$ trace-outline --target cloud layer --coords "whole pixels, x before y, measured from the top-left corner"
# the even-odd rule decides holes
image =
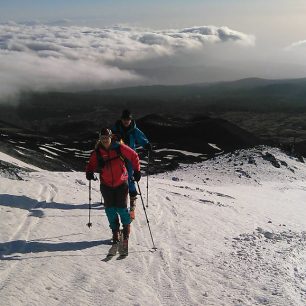
[[[304,50],[306,47],[306,40],[300,40],[302,41],[295,42],[291,44],[291,45],[286,48],[286,49],[290,51],[291,50],[296,50],[300,49]]]
[[[206,46],[230,42],[237,44],[250,46],[254,44],[254,37],[225,27],[206,26],[187,28],[179,30],[171,30],[155,31],[125,27],[97,28],[70,26],[54,26],[38,24],[22,24],[10,23],[0,25],[0,89],[1,97],[11,95],[23,90],[83,90],[105,88],[111,86],[117,86],[140,83],[144,78],[140,75],[135,73],[131,67],[139,62],[159,58],[170,58],[178,54],[204,50]],[[128,64],[129,69],[123,68],[124,64]]]

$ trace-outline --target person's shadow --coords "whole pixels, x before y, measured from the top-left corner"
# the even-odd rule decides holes
[[[109,239],[107,240],[84,241],[70,242],[58,242],[60,243],[52,242],[43,242],[36,240],[30,241],[22,240],[18,240],[0,243],[0,260],[16,260],[16,256],[7,257],[15,253],[22,254],[34,253],[47,252],[58,252],[73,251],[82,250],[93,247],[101,245],[111,245],[111,240]]]
[[[25,196],[21,196],[6,194],[0,194],[0,206],[11,207],[27,210],[30,212],[30,216],[39,217],[43,217],[44,213],[42,209],[53,209],[66,210],[89,209],[89,204],[68,204],[52,202],[41,201],[41,202],[38,201]],[[92,209],[104,209],[103,203],[92,203],[91,206]]]

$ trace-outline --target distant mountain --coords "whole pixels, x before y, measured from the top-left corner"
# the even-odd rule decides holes
[[[151,86],[143,86],[84,92],[69,92],[25,93],[21,96],[18,104],[14,106],[0,104],[0,118],[4,123],[15,127],[53,135],[58,135],[65,131],[66,137],[87,137],[104,126],[111,126],[120,116],[123,109],[130,108],[136,119],[152,114],[169,114],[175,117],[185,118],[187,121],[199,115],[217,119],[224,119],[238,127],[260,138],[277,143],[289,142],[291,138],[295,137],[300,141],[306,140],[306,131],[304,123],[306,119],[306,78],[279,80],[271,80],[256,78],[250,78],[229,82],[225,82],[168,86],[157,85]],[[219,121],[220,125],[225,124]]]
[[[41,118],[60,118],[88,113],[94,111],[119,111],[125,107],[132,108],[137,116],[142,116],[151,113],[172,111],[175,105],[176,112],[181,114],[192,113],[203,113],[211,111],[254,111],[258,112],[283,111],[297,112],[306,111],[306,79],[271,80],[256,78],[250,78],[227,82],[167,86],[159,85],[130,87],[96,91],[72,93],[51,92],[45,93],[24,93],[20,98],[18,106],[14,111],[20,114],[21,118],[29,118],[33,120]],[[7,114],[2,109],[4,105],[1,105],[0,120],[7,120]]]
[[[97,91],[101,94],[106,95],[122,95],[123,93],[129,95],[139,95],[148,94],[163,95],[168,94],[175,95],[179,95],[191,93],[209,93],[211,89],[219,88],[233,90],[243,90],[262,87],[276,84],[279,85],[289,84],[297,86],[306,86],[306,78],[292,79],[276,79],[250,78],[239,79],[240,80],[231,81],[210,83],[206,82],[204,83],[197,83],[178,85],[161,85],[143,86],[139,86],[120,88]]]
[[[306,84],[306,78],[292,79],[273,79],[253,78],[243,78],[245,79],[234,80],[236,81],[219,82],[212,84],[209,85],[214,86],[220,86],[224,88],[233,89],[249,89],[257,87],[266,86],[273,84],[282,84],[286,83],[299,84]],[[204,83],[196,83],[191,85],[200,86],[206,86],[210,84]]]
[[[178,103],[181,108],[185,107],[209,111],[214,110],[225,111],[229,110],[242,111],[250,110],[263,112],[270,111],[306,111],[306,78],[296,79],[272,80],[256,78],[248,78],[230,82],[221,82],[210,84],[209,83],[185,85],[161,86],[159,85],[123,88],[99,91],[95,93],[102,96],[106,99],[115,98],[141,100],[148,101],[153,100],[156,102],[161,101],[165,102],[164,109],[172,102]]]

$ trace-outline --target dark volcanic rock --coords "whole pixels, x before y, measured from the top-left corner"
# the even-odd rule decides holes
[[[170,147],[183,149],[193,152],[205,153],[210,155],[219,151],[208,143],[216,144],[222,151],[230,151],[240,148],[253,146],[262,144],[262,141],[250,133],[227,121],[222,119],[213,119],[206,116],[189,118],[190,119],[178,118],[167,115],[157,115],[153,114],[137,120],[137,125],[144,131],[151,141]]]
[[[281,167],[279,162],[276,160],[275,156],[267,152],[266,153],[266,154],[262,156],[264,160],[271,162],[271,163],[274,167],[279,168]]]
[[[147,168],[147,156],[145,151],[141,148],[137,150],[142,161],[142,168],[145,172],[154,173],[174,170],[181,164],[200,162],[223,152],[256,145],[262,143],[255,136],[222,119],[214,119],[204,116],[189,118],[177,118],[173,116],[153,114],[137,120],[137,125],[147,136],[154,148],[150,155],[150,164]],[[5,122],[0,123],[0,141],[1,151],[43,169],[57,171],[66,171],[73,170],[84,171],[85,167],[98,136],[96,127],[88,120],[83,120],[76,121],[69,121],[59,125],[56,120],[48,126],[48,132],[40,132],[9,126],[5,126]]]
[[[28,170],[11,164],[0,160],[0,175],[14,180],[23,180],[20,174],[23,173],[27,172]]]

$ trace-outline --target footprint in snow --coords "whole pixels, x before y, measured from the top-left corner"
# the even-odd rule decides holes
[[[84,185],[83,186],[87,184],[82,180],[78,179],[76,179],[75,182],[76,183],[80,185]]]

